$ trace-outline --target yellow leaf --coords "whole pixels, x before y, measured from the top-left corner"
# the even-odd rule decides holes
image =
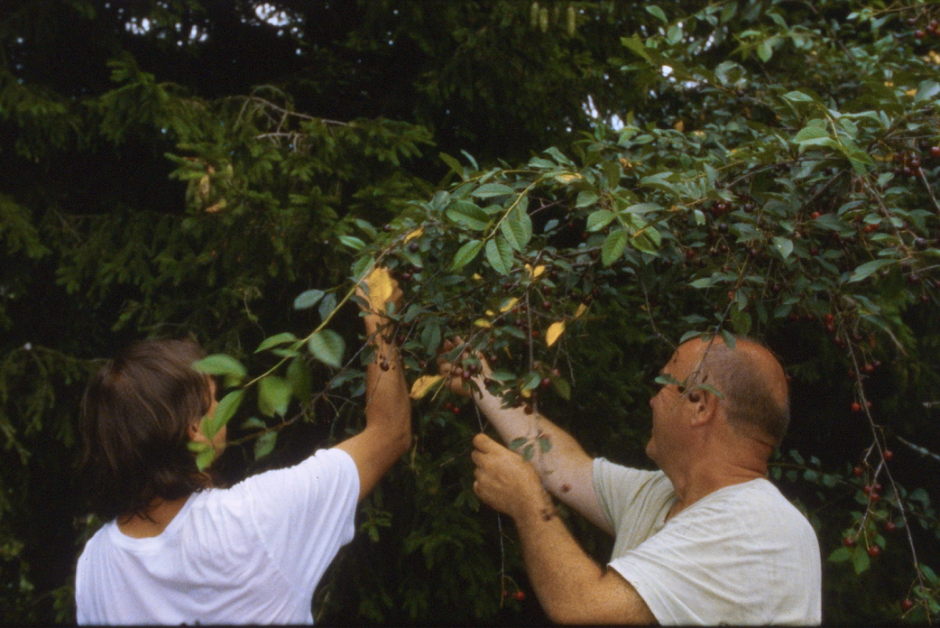
[[[413,385],[410,392],[410,397],[414,399],[419,399],[426,395],[430,388],[444,379],[439,375],[426,375],[418,378]]]
[[[674,124],[674,129],[677,131],[681,133],[684,131],[684,121],[680,120]]]
[[[565,330],[565,321],[559,321],[550,325],[546,333],[546,341],[548,346],[551,346],[555,343]]]
[[[907,91],[904,93],[908,96],[915,96],[917,93],[917,89],[912,89]]]
[[[507,312],[513,309],[518,302],[518,298],[513,297],[506,301],[504,305],[500,308],[500,312],[503,313]]]
[[[577,319],[581,317],[586,312],[588,308],[586,304],[582,303],[583,304],[580,304],[577,310],[574,315],[574,319]]]
[[[560,174],[555,176],[555,179],[561,183],[567,184],[572,182],[582,179],[582,175],[575,173],[569,173],[565,174]]]
[[[481,318],[482,319],[477,319],[474,323],[476,326],[484,328],[489,328],[492,326],[490,322],[486,320]]]
[[[532,279],[540,277],[545,272],[546,268],[544,265],[539,265],[534,268],[528,264],[526,264],[525,267],[529,272]]]
[[[420,228],[408,234],[405,238],[404,243],[408,244],[407,243],[414,239],[421,237],[424,233],[423,228]]]
[[[482,276],[477,273],[473,273],[472,277],[475,281],[479,281],[482,280]]]
[[[495,315],[495,313],[491,310],[487,309],[485,312],[486,315],[491,317]]]
[[[384,312],[386,308],[386,304],[392,296],[393,292],[392,281],[388,270],[384,267],[377,267],[366,277],[365,281],[368,288],[368,295],[371,309],[378,312]]]
[[[520,392],[521,396],[528,399],[532,396],[532,391],[529,389],[522,389]]]

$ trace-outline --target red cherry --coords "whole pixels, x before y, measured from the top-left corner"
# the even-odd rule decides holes
[[[881,552],[880,548],[877,546],[870,546],[867,551],[868,555],[872,557],[876,557],[880,556]]]
[[[857,466],[853,468],[853,474],[857,477],[861,477],[859,476],[863,475],[864,471],[861,466]]]
[[[551,378],[547,377],[542,379],[540,383],[543,388],[546,388],[552,385],[552,381]]]
[[[914,603],[909,599],[904,599],[901,603],[901,607],[904,612],[908,611],[912,609],[914,605]]]
[[[897,530],[897,526],[894,522],[890,521],[886,522],[886,523],[884,528],[886,532],[891,533],[895,532]]]
[[[940,146],[932,146],[929,151],[931,156],[935,158],[940,157]]]
[[[863,367],[863,371],[867,374],[870,374],[874,372],[874,366],[871,364],[866,363]]]
[[[518,591],[514,594],[514,599],[521,602],[525,599],[525,594],[522,590]]]
[[[528,415],[529,414],[533,414],[534,410],[532,406],[527,404],[524,408],[524,413]]]
[[[860,412],[861,410],[861,406],[858,402],[854,402],[851,404],[851,408],[852,412]]]
[[[890,450],[885,450],[883,453],[883,457],[884,461],[889,462],[893,459],[893,452]]]
[[[846,537],[843,539],[843,543],[845,547],[850,548],[855,547],[856,543],[856,542],[855,538],[851,537]]]
[[[811,216],[814,219],[818,219],[821,215],[821,213],[817,211],[812,213]]]

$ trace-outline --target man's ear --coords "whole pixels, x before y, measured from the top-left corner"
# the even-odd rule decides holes
[[[701,425],[710,421],[716,413],[718,408],[718,400],[716,396],[704,390],[697,389],[688,392],[687,397],[689,403],[693,405],[691,425]]]

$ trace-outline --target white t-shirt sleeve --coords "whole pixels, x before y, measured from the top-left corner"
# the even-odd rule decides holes
[[[251,503],[251,516],[265,549],[290,581],[304,588],[304,594],[310,593],[340,548],[352,540],[355,530],[354,520],[359,490],[359,476],[355,463],[346,452],[336,448],[322,450],[295,466],[263,473],[247,479],[242,483]]]

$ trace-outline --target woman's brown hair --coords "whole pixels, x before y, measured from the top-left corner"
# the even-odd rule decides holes
[[[93,512],[105,521],[119,516],[134,514],[147,516],[149,504],[156,498],[171,500],[186,496],[211,485],[209,478],[198,470],[194,455],[188,448],[190,426],[208,413],[212,400],[208,377],[192,369],[192,364],[206,355],[195,341],[163,339],[142,341],[131,346],[103,366],[91,379],[82,402],[80,425],[84,445],[82,472]]]

